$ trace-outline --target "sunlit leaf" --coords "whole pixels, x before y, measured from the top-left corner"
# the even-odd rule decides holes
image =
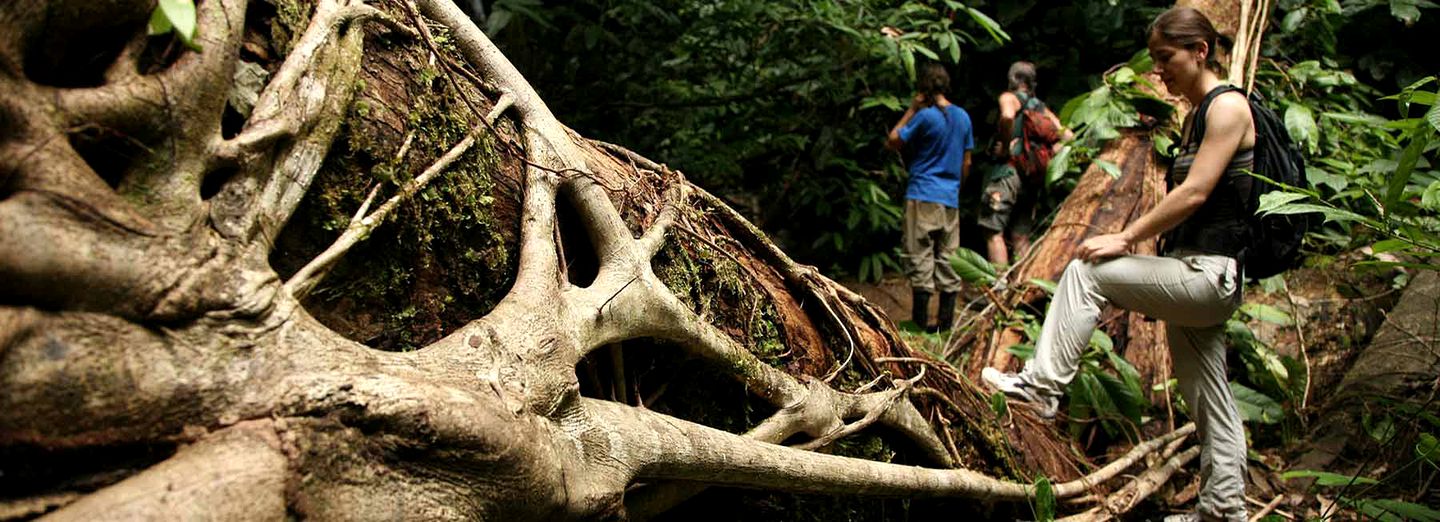
[[[1264,214],[1298,201],[1308,199],[1308,195],[1279,191],[1273,191],[1262,195],[1257,210],[1257,214]]]
[[[166,33],[173,30],[183,43],[194,50],[201,50],[194,40],[196,33],[196,12],[194,0],[159,0],[155,10],[150,20],[149,33],[153,35]]]

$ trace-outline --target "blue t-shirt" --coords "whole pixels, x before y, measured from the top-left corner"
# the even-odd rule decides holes
[[[943,115],[939,107],[927,107],[917,112],[906,125],[899,130],[899,136],[912,153],[909,165],[910,178],[906,194],[907,199],[937,203],[953,208],[958,208],[958,195],[965,152],[974,148],[973,126],[966,110],[951,104]]]

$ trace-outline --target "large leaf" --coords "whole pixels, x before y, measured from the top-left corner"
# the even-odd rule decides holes
[[[1137,425],[1140,423],[1143,407],[1146,402],[1142,391],[1138,385],[1133,386],[1116,376],[1101,372],[1096,372],[1096,378],[1103,388],[1107,397],[1118,413]]]
[[[1273,424],[1279,422],[1283,417],[1284,411],[1280,404],[1273,399],[1253,389],[1232,381],[1229,385],[1240,413],[1243,420],[1265,424]]]
[[[1304,105],[1296,103],[1290,105],[1285,112],[1284,119],[1286,127],[1290,134],[1297,142],[1305,144],[1307,148],[1314,151],[1318,145],[1319,131],[1312,111]]]
[[[1316,485],[1329,487],[1336,486],[1379,484],[1377,480],[1359,476],[1352,476],[1323,471],[1307,470],[1294,470],[1282,474],[1281,478],[1285,480],[1292,480],[1298,478],[1314,478]]]
[[[966,282],[975,284],[990,285],[996,280],[996,271],[993,265],[981,255],[974,251],[966,248],[959,248],[949,260],[952,266],[960,277]]]
[[[1309,197],[1303,194],[1279,191],[1273,191],[1261,195],[1259,204],[1256,213],[1261,214],[1272,212],[1276,209],[1287,205],[1297,201],[1304,200]]]
[[[1395,521],[1432,522],[1440,522],[1440,511],[1418,504],[1395,499],[1371,499],[1355,500],[1341,498],[1352,505],[1359,511],[1369,517],[1385,522]]]

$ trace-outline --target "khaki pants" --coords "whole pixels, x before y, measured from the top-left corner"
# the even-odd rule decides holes
[[[903,246],[906,274],[912,288],[934,293],[937,289],[941,292],[958,292],[961,288],[961,281],[949,262],[949,256],[955,253],[959,246],[959,210],[936,203],[906,199]]]
[[[1181,257],[1124,256],[1096,264],[1073,260],[1063,274],[1044,321],[1034,358],[1028,362],[1019,377],[1043,393],[1058,397],[1073,378],[1104,305],[1109,303],[1165,321],[1167,335],[1180,391],[1198,428],[1201,445],[1202,486],[1197,509],[1204,520],[1245,520],[1244,485],[1247,452],[1243,428],[1226,376],[1225,322],[1241,303],[1241,288],[1235,260],[1224,256],[1196,255]]]

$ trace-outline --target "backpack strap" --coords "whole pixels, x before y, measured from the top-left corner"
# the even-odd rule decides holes
[[[1021,106],[1012,120],[1012,129],[1011,138],[1023,138],[1023,127],[1026,107],[1031,99],[1027,92],[1020,91],[1016,91],[1012,93],[1021,101]]]
[[[1222,84],[1209,91],[1197,107],[1193,117],[1190,130],[1189,139],[1183,140],[1182,147],[1194,143],[1200,143],[1203,139],[1206,127],[1205,123],[1207,114],[1211,104],[1216,97],[1227,92],[1244,92],[1232,85],[1226,84]]]

